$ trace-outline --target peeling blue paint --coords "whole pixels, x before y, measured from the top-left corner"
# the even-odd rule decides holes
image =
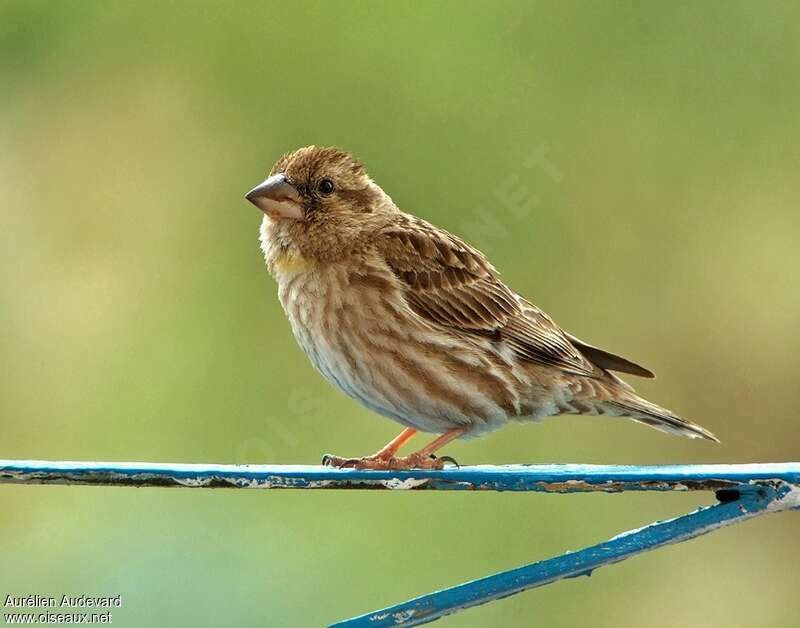
[[[800,483],[800,463],[787,463],[724,465],[674,465],[652,466],[586,465],[578,464],[483,466],[455,467],[442,470],[376,471],[296,465],[235,465],[103,462],[32,461],[0,460],[0,483],[53,483],[154,486],[174,485],[188,487],[331,489],[335,488],[362,489],[386,488],[396,490],[476,490],[560,492],[565,493],[595,491],[615,492],[626,490],[717,490],[727,488],[751,490],[750,482],[774,480],[794,484]]]

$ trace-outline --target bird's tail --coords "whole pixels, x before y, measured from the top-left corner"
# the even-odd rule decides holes
[[[693,438],[701,438],[713,441],[718,443],[719,441],[715,435],[706,429],[679,416],[666,409],[648,401],[630,392],[615,390],[609,398],[600,402],[606,413],[617,416],[625,416],[663,432]]]

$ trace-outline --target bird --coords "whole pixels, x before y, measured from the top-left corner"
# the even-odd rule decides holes
[[[263,212],[259,238],[267,269],[277,283],[278,296],[297,342],[317,370],[336,387],[371,410],[404,426],[402,433],[373,454],[359,457],[323,456],[326,466],[362,469],[440,469],[455,460],[435,453],[455,439],[482,436],[514,422],[536,421],[557,415],[596,415],[624,417],[667,433],[719,442],[710,431],[640,397],[616,372],[652,379],[655,373],[625,358],[590,344],[560,328],[549,315],[505,284],[487,257],[460,237],[400,209],[371,177],[358,159],[338,147],[306,146],[280,156],[264,181],[246,193],[245,198]],[[398,455],[400,448],[419,432],[437,435],[429,444],[405,456]]]

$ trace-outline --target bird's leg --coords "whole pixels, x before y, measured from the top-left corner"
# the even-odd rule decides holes
[[[388,462],[395,459],[395,455],[399,449],[415,435],[417,430],[413,428],[406,428],[396,437],[374,454],[360,458],[343,458],[328,454],[323,457],[322,463],[326,466],[380,469],[391,468]]]
[[[386,460],[394,457],[398,450],[416,434],[417,430],[413,428],[406,428],[396,437],[381,449],[370,457]]]
[[[446,458],[437,458],[432,454],[453,440],[464,434],[465,428],[453,428],[442,434],[429,444],[418,451],[413,453],[406,457],[393,459],[394,464],[393,469],[411,469],[416,468],[443,469]]]
[[[415,430],[408,428],[381,450],[372,456],[361,458],[344,459],[336,456],[326,455],[323,459],[324,466],[347,467],[361,469],[394,470],[419,469],[440,469],[444,467],[445,459],[433,457],[433,453],[465,432],[465,428],[456,428],[449,430],[418,451],[406,457],[397,458],[394,455],[404,443],[408,441],[414,434]]]

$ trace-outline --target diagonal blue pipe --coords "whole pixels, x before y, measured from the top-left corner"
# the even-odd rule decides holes
[[[699,509],[689,514],[674,519],[658,522],[637,530],[624,533],[597,545],[469,582],[419,597],[406,602],[334,624],[330,628],[356,628],[398,626],[416,626],[428,623],[449,614],[554,582],[561,579],[590,574],[595,569],[665,545],[684,541],[725,526],[769,512],[799,507],[797,488],[790,485],[778,483],[774,485],[742,485],[735,499]]]

